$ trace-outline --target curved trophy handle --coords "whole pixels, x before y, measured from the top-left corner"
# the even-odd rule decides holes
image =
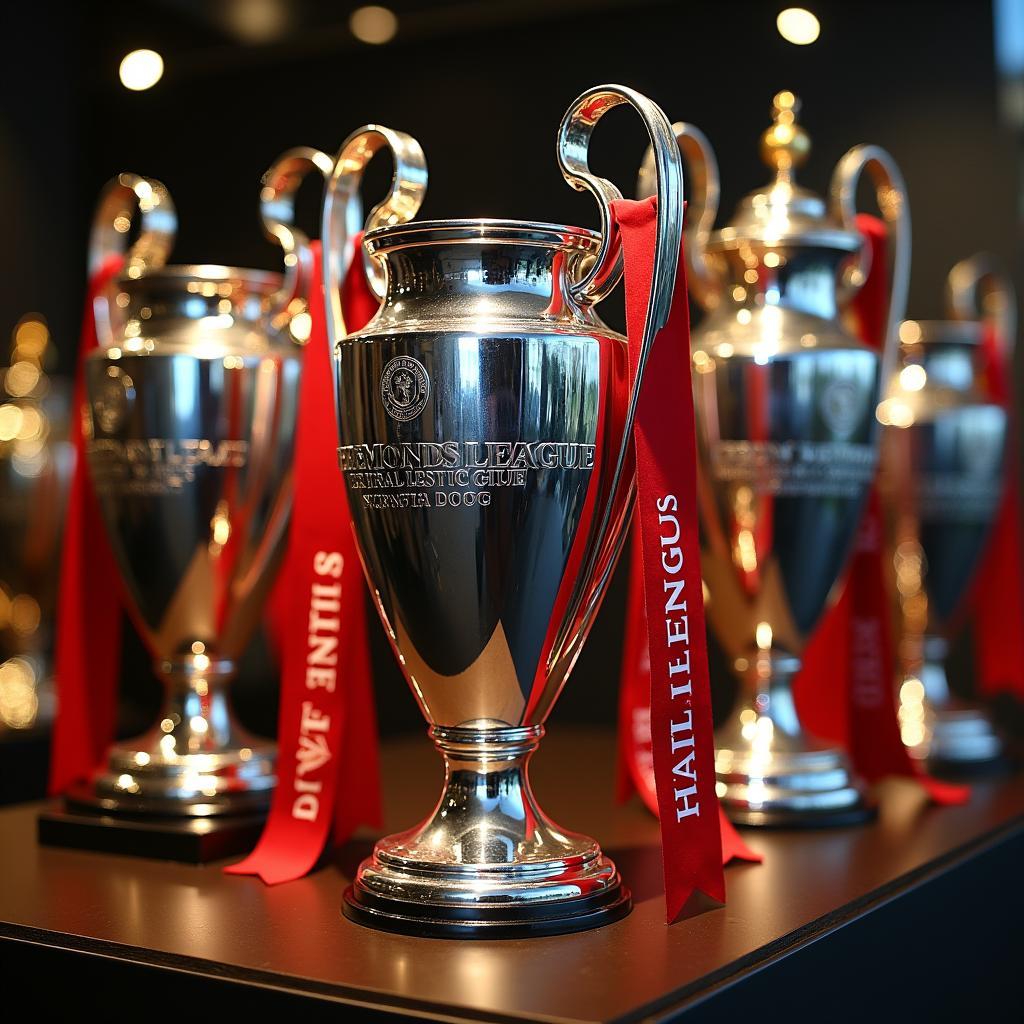
[[[101,191],[91,227],[88,254],[88,273],[91,278],[111,256],[120,255],[125,256],[124,275],[137,279],[147,270],[163,266],[173,246],[177,227],[175,207],[165,186],[158,180],[123,172],[108,182]],[[110,341],[114,333],[109,295],[99,294],[95,299],[94,312],[98,337]],[[129,245],[130,232],[137,213],[139,222],[139,231],[136,240]]]
[[[308,308],[313,270],[309,239],[295,224],[295,194],[308,174],[316,169],[326,180],[333,169],[333,163],[327,155],[311,147],[298,147],[284,152],[261,178],[260,210],[264,231],[268,238],[279,243],[284,252],[285,273],[282,288],[272,297],[270,313],[272,323],[278,326],[292,319],[294,315]]]
[[[609,204],[622,196],[612,183],[591,173],[588,164],[588,150],[593,130],[600,118],[611,108],[628,102],[640,115],[651,139],[658,202],[655,257],[644,334],[640,342],[635,376],[626,411],[622,441],[614,467],[608,499],[600,514],[593,544],[579,577],[582,583],[569,603],[560,636],[551,650],[549,666],[578,644],[597,610],[610,579],[627,530],[613,531],[613,512],[623,496],[623,488],[631,489],[634,481],[624,473],[633,439],[633,426],[647,362],[657,334],[667,322],[673,300],[683,229],[683,171],[681,155],[670,123],[660,107],[639,92],[617,85],[604,85],[586,91],[570,106],[558,130],[558,165],[569,184],[577,190],[588,190],[598,199],[604,236],[595,264],[575,286],[574,294],[582,302],[595,302],[608,293],[621,276],[623,267],[621,245]]]
[[[688,286],[702,307],[707,310],[716,309],[721,299],[723,284],[706,250],[719,207],[720,180],[716,158],[707,138],[697,127],[684,122],[675,122],[672,127],[682,158],[690,193],[686,198],[684,234]],[[657,188],[653,147],[647,148],[638,176],[637,197],[643,199],[655,194]]]
[[[426,192],[427,172],[424,154],[417,141],[406,134],[378,125],[366,125],[349,136],[341,146],[328,179],[322,219],[323,267],[328,333],[332,350],[347,333],[340,301],[340,286],[353,257],[351,250],[353,236],[362,228],[366,231],[410,221],[419,210]],[[363,171],[375,154],[387,146],[393,157],[394,171],[389,192],[372,210],[362,226],[362,206],[359,191]],[[376,296],[383,299],[386,283],[383,268],[363,251],[363,260],[369,282]]]
[[[861,174],[867,169],[875,186],[878,206],[889,228],[892,249],[890,290],[881,363],[881,388],[886,388],[895,367],[898,345],[898,328],[905,315],[908,294],[911,250],[911,220],[906,188],[901,172],[888,152],[877,145],[860,145],[852,148],[841,158],[834,171],[830,189],[833,214],[847,230],[856,231],[856,196]],[[855,292],[865,281],[870,265],[870,249],[864,244],[856,263],[848,272],[845,288]]]
[[[953,319],[991,321],[996,328],[1001,357],[1006,364],[1011,363],[1016,344],[1017,314],[1017,301],[1014,286],[995,256],[986,252],[969,257],[957,263],[951,270],[947,279],[946,294],[949,313]]]

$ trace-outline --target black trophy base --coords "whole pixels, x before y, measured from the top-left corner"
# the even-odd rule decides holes
[[[343,899],[343,913],[349,919],[366,927],[419,937],[435,938],[512,939],[573,933],[605,925],[626,917],[632,909],[631,892],[621,883],[594,896],[558,901],[527,907],[508,905],[493,907],[447,907],[381,898],[352,885],[346,889]]]
[[[877,806],[869,801],[864,801],[851,807],[834,810],[810,811],[806,810],[770,809],[755,810],[731,806],[725,806],[726,814],[735,825],[743,827],[777,829],[825,829],[861,825],[874,820],[877,816]]]
[[[249,852],[255,846],[265,823],[265,813],[234,814],[203,817],[177,817],[115,813],[89,807],[84,792],[77,800],[74,787],[63,800],[41,812],[37,820],[37,836],[42,845],[172,861],[198,865]]]
[[[989,759],[970,761],[930,757],[924,762],[928,773],[942,780],[952,782],[967,782],[998,778],[1011,774],[1014,770],[1014,764],[1006,755],[1000,755]]]

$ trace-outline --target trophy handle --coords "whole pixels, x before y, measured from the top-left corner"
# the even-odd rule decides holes
[[[173,245],[177,227],[177,219],[174,204],[165,186],[157,180],[123,172],[108,182],[101,191],[91,228],[88,252],[88,273],[91,278],[111,256],[121,255],[125,257],[124,274],[131,278],[138,278],[147,270],[164,266]],[[95,301],[94,310],[98,337],[109,342],[114,338],[113,311],[107,294],[98,294]],[[139,233],[134,243],[129,244],[130,232],[137,213],[139,222]]]
[[[720,180],[716,158],[707,138],[697,127],[684,122],[675,122],[672,127],[682,158],[690,193],[686,200],[684,228],[685,245],[684,250],[689,288],[704,309],[710,310],[718,307],[722,292],[722,282],[707,252],[707,245],[718,212],[720,192]],[[637,198],[646,198],[656,193],[654,149],[648,146],[638,175]]]
[[[332,350],[347,333],[340,301],[340,287],[353,258],[352,238],[362,227],[366,232],[378,227],[404,223],[412,219],[419,210],[426,192],[427,172],[424,154],[418,142],[409,135],[378,125],[366,125],[350,135],[341,146],[327,180],[322,223],[324,288],[327,312],[328,337]],[[362,204],[359,191],[363,171],[375,154],[386,146],[390,151],[395,165],[389,192],[381,202],[374,206],[362,225]],[[383,299],[387,286],[383,266],[370,258],[364,248],[363,261],[369,283],[377,299]]]
[[[889,228],[892,248],[890,292],[881,364],[881,388],[886,387],[895,367],[898,345],[898,328],[905,315],[908,294],[911,248],[911,220],[906,188],[901,172],[889,153],[877,145],[860,145],[852,148],[840,159],[833,174],[830,190],[833,213],[846,229],[856,231],[856,196],[861,174],[867,170],[874,184],[878,206]],[[870,251],[868,245],[862,245],[857,262],[847,270],[840,291],[848,298],[863,285],[870,267]]]
[[[265,234],[272,241],[277,241],[284,252],[285,273],[282,288],[271,298],[270,321],[278,328],[308,308],[313,270],[309,239],[295,224],[295,194],[310,171],[318,171],[326,180],[333,168],[333,163],[327,155],[311,147],[297,147],[284,152],[263,176],[260,197],[260,212]]]
[[[622,503],[626,520],[630,513],[629,495],[636,480],[624,473],[633,441],[632,433],[646,366],[656,336],[668,320],[672,304],[683,231],[683,164],[672,128],[662,109],[644,95],[620,85],[606,85],[587,90],[570,107],[559,126],[557,150],[559,166],[567,182],[578,191],[589,190],[599,202],[603,239],[595,263],[573,287],[573,293],[581,303],[595,303],[608,293],[623,273],[622,243],[615,228],[609,204],[622,196],[614,184],[591,173],[588,163],[588,149],[595,125],[608,110],[627,102],[638,112],[650,136],[658,201],[656,248],[644,333],[640,343],[635,376],[627,406],[621,446],[617,455],[607,501],[600,515],[593,543],[579,577],[581,583],[570,600],[560,633],[549,657],[549,669],[582,641],[610,580],[627,533],[626,529],[613,530],[613,511]]]
[[[1001,357],[1008,365],[1012,360],[1016,344],[1017,312],[1016,292],[1011,281],[996,258],[991,253],[979,253],[957,263],[948,274],[946,290],[947,306],[950,316],[957,320],[979,320],[992,322],[997,330]]]

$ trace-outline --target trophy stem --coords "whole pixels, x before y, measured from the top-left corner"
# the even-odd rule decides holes
[[[984,709],[959,700],[952,695],[945,667],[949,646],[945,638],[926,634],[922,639],[918,680],[909,674],[904,680],[900,692],[900,715],[903,738],[912,757],[927,761],[929,770],[937,774],[959,775],[985,771],[1001,764],[1003,744],[988,714]]]
[[[95,778],[94,793],[105,809],[121,812],[203,817],[265,809],[269,803],[275,779],[275,745],[254,739],[234,721],[227,693],[236,668],[230,660],[209,658],[199,643],[190,657],[155,663],[165,686],[164,702],[156,726],[142,736],[115,744],[109,752],[107,764]]]
[[[801,666],[799,658],[773,650],[761,650],[749,661],[743,675],[743,689],[732,714],[716,734],[716,771],[721,804],[731,819],[740,825],[816,827],[857,823],[873,816],[862,781],[857,778],[845,752],[806,733],[799,720],[792,689],[793,680]]]
[[[534,799],[528,779],[528,762],[543,735],[543,726],[489,727],[431,727],[430,734],[445,762],[445,783],[435,811],[417,828],[380,840],[345,895],[344,913],[359,923],[394,931],[431,936],[496,938],[568,932],[608,923],[628,913],[632,903],[615,867],[593,839],[560,829],[545,816]]]

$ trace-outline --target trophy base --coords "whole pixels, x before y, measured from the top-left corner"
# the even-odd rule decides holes
[[[855,774],[846,755],[840,750],[823,746],[819,748],[780,750],[772,751],[767,761],[763,754],[720,747],[716,753],[717,787],[722,807],[730,820],[739,825],[756,827],[811,828],[839,827],[864,823],[875,817],[876,810],[862,782]]]
[[[632,908],[631,893],[620,881],[594,894],[534,902],[524,905],[516,892],[509,891],[496,901],[483,905],[443,905],[439,903],[417,902],[379,895],[356,883],[346,889],[343,900],[343,912],[348,919],[368,927],[420,937],[488,939],[520,938],[571,933],[605,925],[626,917]],[[606,866],[614,873],[614,866],[602,858]],[[473,898],[479,897],[476,892],[466,894]]]
[[[484,723],[479,727],[432,727],[431,734],[446,763],[446,784],[434,813],[418,827],[380,840],[344,896],[343,911],[348,918],[366,926],[421,936],[480,938],[511,938],[572,932],[607,924],[628,914],[633,904],[616,868],[593,839],[556,827],[538,808],[529,786],[526,765],[544,732],[542,726],[514,727]]]
[[[128,856],[144,857],[193,864],[202,864],[249,852],[257,842],[266,820],[263,813],[245,813],[189,818],[178,816],[161,816],[148,813],[139,816],[112,811],[87,782],[69,789],[62,803],[43,811],[39,816],[37,826],[39,842],[43,845]]]
[[[275,780],[276,747],[272,743],[247,740],[245,744],[204,753],[165,756],[158,743],[148,736],[137,740],[118,744],[111,748],[104,768],[95,775],[90,786],[79,787],[68,801],[89,812],[190,819],[265,813],[270,806]]]
[[[1000,773],[1006,768],[1004,744],[984,709],[968,706],[955,706],[931,710],[928,719],[926,738],[921,745],[911,748],[912,756],[925,761],[930,772],[936,775],[966,777]]]

